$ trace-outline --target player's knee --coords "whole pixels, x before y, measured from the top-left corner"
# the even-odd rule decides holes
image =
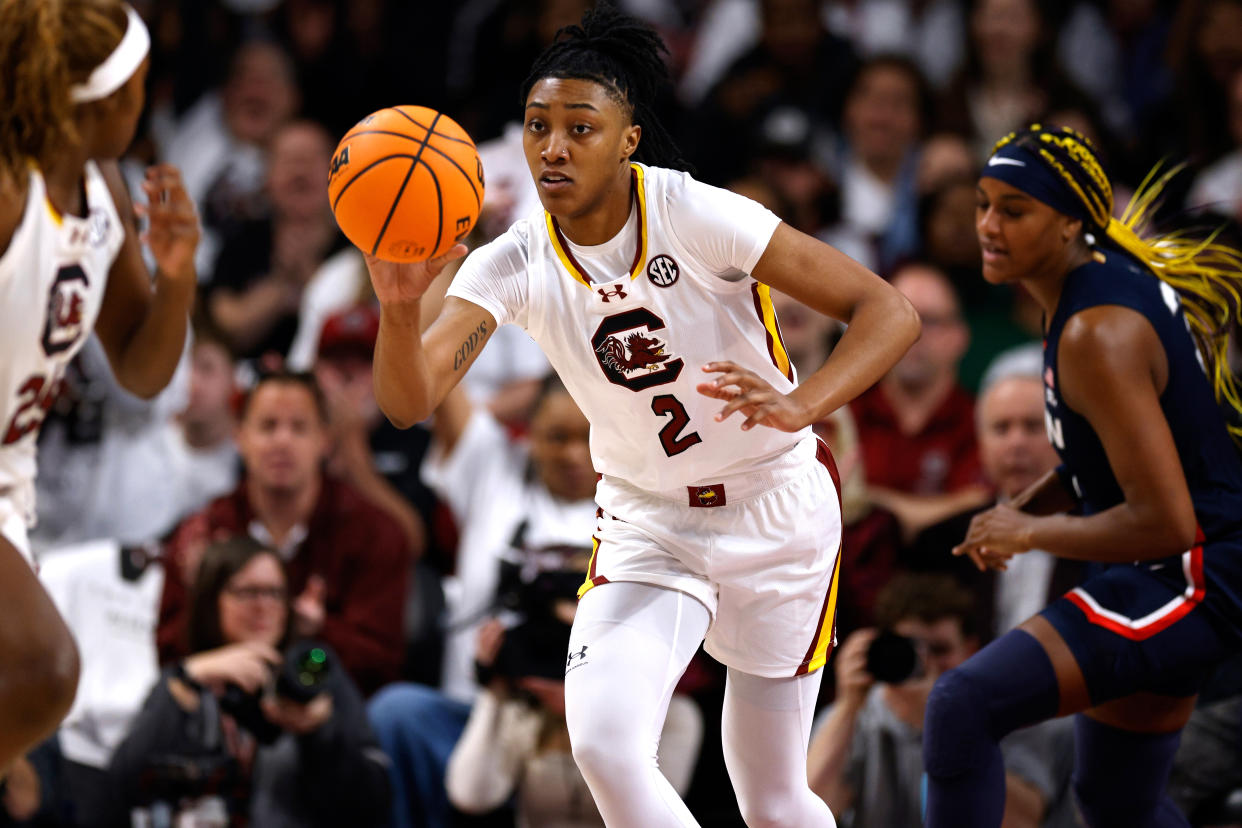
[[[16,652],[10,647],[10,658],[0,694],[0,709],[8,722],[5,726],[6,733],[29,735],[40,738],[53,730],[69,711],[76,693],[80,669],[79,653],[71,634],[61,623],[42,634],[29,636]]]
[[[628,726],[605,714],[586,717],[567,717],[572,752],[575,762],[585,777],[595,783],[632,778],[644,766],[644,758],[633,738],[633,723]]]
[[[924,721],[924,762],[927,772],[933,776],[948,777],[962,773],[972,768],[980,750],[989,741],[986,712],[986,700],[976,677],[955,668],[939,677],[929,696]]]
[[[739,808],[747,828],[782,828],[798,824],[798,814],[789,797],[757,796],[753,797],[739,797]]]

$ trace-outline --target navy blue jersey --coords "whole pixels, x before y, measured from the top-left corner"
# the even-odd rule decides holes
[[[1203,588],[1202,573],[1188,571],[1204,566],[1208,582],[1217,581],[1235,607],[1242,596],[1242,559],[1237,542],[1242,541],[1242,458],[1232,442],[1174,290],[1121,253],[1109,251],[1104,262],[1091,261],[1068,274],[1055,314],[1049,322],[1044,348],[1046,423],[1050,439],[1058,452],[1085,514],[1098,513],[1122,502],[1124,498],[1099,438],[1087,419],[1065,405],[1059,394],[1058,344],[1066,322],[1077,312],[1096,306],[1111,305],[1129,308],[1145,316],[1159,337],[1168,361],[1168,382],[1159,400],[1181,460],[1200,530],[1196,551],[1205,547],[1205,556],[1182,556],[1148,564],[1153,570],[1165,570],[1173,578],[1185,577]],[[1219,541],[1219,553],[1213,555],[1212,546]]]

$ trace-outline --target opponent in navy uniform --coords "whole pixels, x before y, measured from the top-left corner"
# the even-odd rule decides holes
[[[969,554],[980,567],[1002,568],[1010,557],[1036,547],[1063,557],[1099,563],[1087,581],[938,681],[929,702],[924,734],[928,826],[999,826],[1005,784],[997,742],[1007,732],[1046,718],[1077,712],[1074,787],[1081,811],[1089,826],[1186,826],[1188,822],[1163,792],[1178,740],[1199,687],[1214,666],[1242,642],[1242,464],[1221,405],[1236,399],[1219,337],[1234,312],[1223,298],[1238,277],[1236,251],[1175,236],[1145,241],[1133,231],[1168,176],[1140,193],[1125,223],[1112,219],[1112,189],[1089,142],[1075,132],[1034,127],[1001,141],[984,170],[978,189],[977,227],[988,281],[1022,283],[1045,309],[1045,392],[1047,433],[1064,464],[1019,498],[976,517],[956,554]]]
[[[902,354],[917,335],[917,317],[901,295],[863,267],[740,196],[702,184],[674,168],[678,156],[649,109],[666,74],[656,33],[602,3],[540,56],[523,88],[524,150],[543,207],[462,263],[437,321],[420,337],[418,300],[445,261],[409,266],[367,261],[383,312],[375,364],[377,400],[394,423],[408,426],[426,417],[460,379],[498,323],[520,323],[541,346],[590,422],[593,465],[603,476],[595,495],[603,513],[571,638],[565,681],[566,717],[574,755],[607,825],[649,828],[698,824],[655,765],[656,746],[673,688],[700,643],[729,668],[723,712],[724,754],[743,815],[751,825],[821,828],[834,824],[828,808],[807,786],[806,750],[819,680],[833,640],[840,534],[838,491],[828,453],[807,428],[875,382]],[[798,382],[781,342],[768,286],[851,324],[826,365]]]
[[[147,245],[158,268],[153,281],[144,263],[134,213],[116,162],[132,141],[143,106],[149,35],[137,12],[119,0],[0,0],[0,776],[17,756],[46,736],[69,709],[77,683],[77,656],[73,641],[30,566],[27,527],[33,523],[36,445],[40,424],[56,397],[65,368],[94,330],[122,387],[140,396],[152,397],[168,383],[182,353],[196,280],[193,257],[198,237],[197,217],[176,170],[163,165],[148,170],[143,186],[150,201]]]

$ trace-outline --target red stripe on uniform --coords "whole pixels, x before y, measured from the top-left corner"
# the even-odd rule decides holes
[[[1182,595],[1182,603],[1164,615],[1146,624],[1136,627],[1127,625],[1100,613],[1075,591],[1068,593],[1065,597],[1081,610],[1089,621],[1129,640],[1140,641],[1151,637],[1166,629],[1190,613],[1204,598],[1206,590],[1203,574],[1203,560],[1202,545],[1206,540],[1201,528],[1196,526],[1196,544],[1190,551],[1190,579],[1191,595]]]

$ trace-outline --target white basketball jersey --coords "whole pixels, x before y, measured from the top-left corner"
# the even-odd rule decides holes
[[[536,340],[591,423],[591,450],[596,470],[650,491],[670,491],[688,485],[710,484],[783,456],[809,432],[787,433],[762,426],[743,432],[739,413],[718,424],[713,417],[726,403],[700,394],[695,385],[716,378],[700,369],[710,361],[730,360],[757,373],[782,394],[795,388],[796,376],[784,348],[767,287],[750,277],[780,219],[750,199],[697,182],[685,173],[634,164],[635,204],[626,231],[598,248],[576,248],[565,239],[553,217],[540,210],[467,259],[448,292],[488,309],[500,324],[516,322]],[[622,264],[604,273],[609,261]]]
[[[32,167],[23,217],[0,261],[0,375],[0,499],[12,502],[33,524],[36,441],[39,427],[55,399],[64,370],[92,330],[101,305],[108,274],[126,235],[104,178],[92,161],[85,166],[86,218],[58,214],[48,200],[42,175]]]

